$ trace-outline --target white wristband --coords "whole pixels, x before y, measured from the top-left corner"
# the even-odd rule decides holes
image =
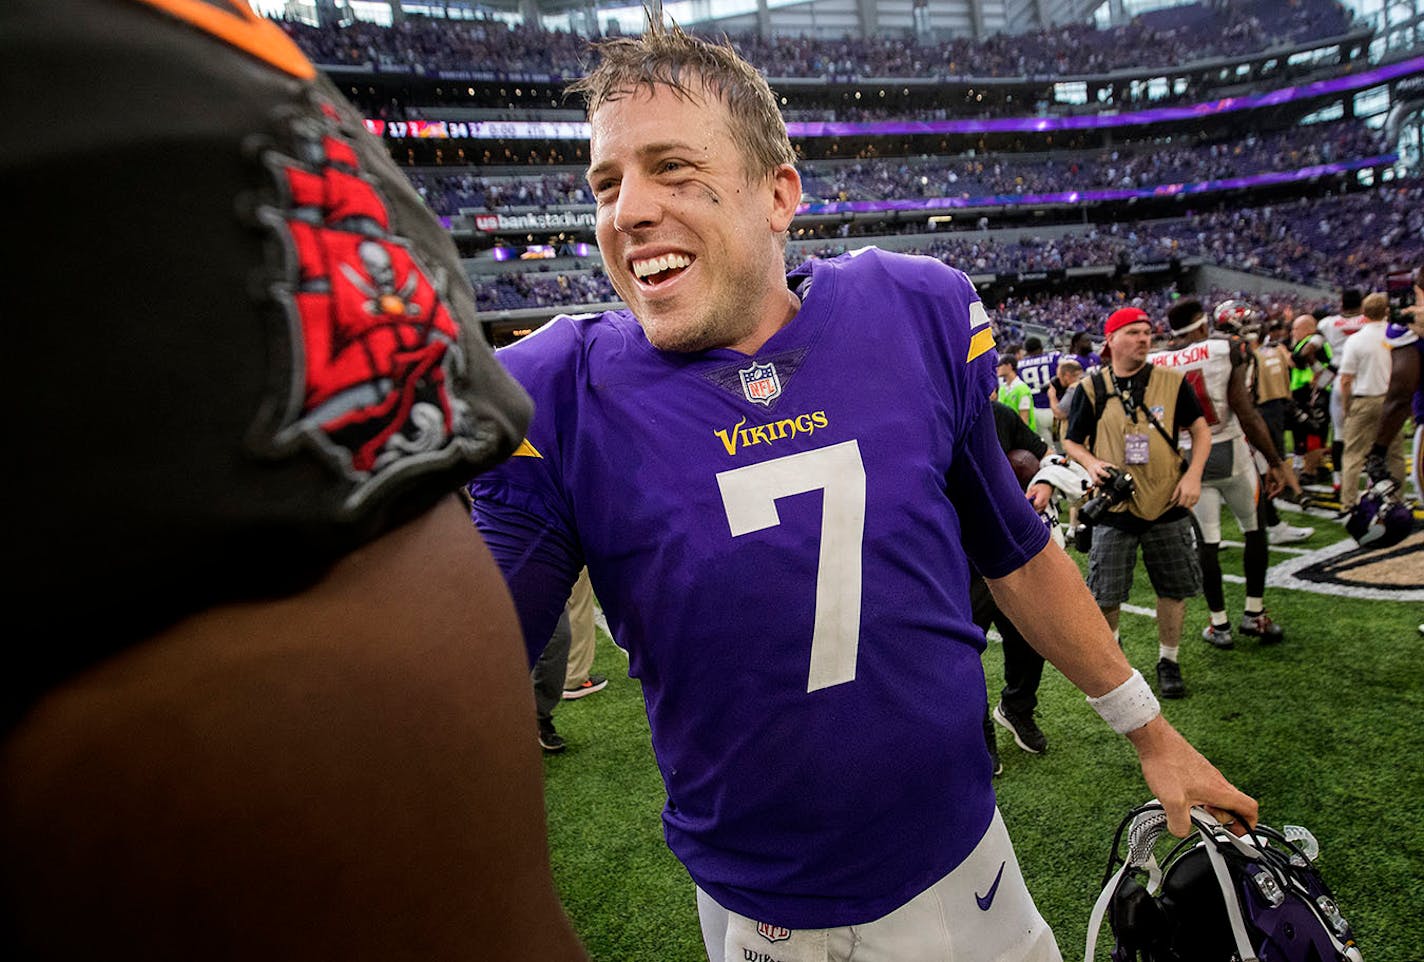
[[[1150,687],[1138,670],[1134,669],[1131,676],[1119,686],[1099,697],[1087,696],[1088,703],[1117,734],[1125,735],[1149,723],[1160,714],[1160,706]]]

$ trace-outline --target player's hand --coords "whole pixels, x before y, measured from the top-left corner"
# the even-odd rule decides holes
[[[1288,488],[1298,497],[1301,493],[1301,488],[1293,468],[1289,463],[1283,461],[1268,469],[1266,476],[1266,492],[1269,497],[1276,497],[1284,488]]]
[[[1229,830],[1238,835],[1255,826],[1258,818],[1258,803],[1233,785],[1179,733],[1160,715],[1151,722],[1127,735],[1137,751],[1148,788],[1162,804],[1168,819],[1168,830],[1177,837],[1185,837],[1191,829],[1190,811],[1193,806],[1203,806]]]
[[[1052,486],[1046,482],[1039,482],[1030,486],[1026,492],[1025,496],[1036,512],[1041,512],[1047,507],[1052,495]]]
[[[1178,482],[1173,492],[1172,503],[1190,509],[1199,501],[1201,492],[1201,481],[1184,474]]]
[[[1097,459],[1093,459],[1090,463],[1084,466],[1091,477],[1095,486],[1105,481],[1110,477],[1114,466],[1105,461]]]

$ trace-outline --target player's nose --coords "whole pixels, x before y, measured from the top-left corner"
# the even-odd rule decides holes
[[[662,217],[662,204],[657,185],[648,178],[637,175],[625,175],[620,185],[613,215],[613,225],[618,232],[626,233],[656,225]]]

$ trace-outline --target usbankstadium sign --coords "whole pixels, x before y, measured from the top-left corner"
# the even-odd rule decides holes
[[[509,231],[546,230],[562,230],[595,227],[595,214],[590,211],[577,212],[534,212],[514,214],[478,214],[473,217],[476,229],[489,233]]]

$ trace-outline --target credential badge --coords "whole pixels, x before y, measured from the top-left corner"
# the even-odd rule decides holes
[[[757,933],[772,943],[789,939],[793,933],[787,928],[777,926],[770,923],[760,922],[757,926]]]
[[[754,363],[749,367],[738,371],[745,397],[750,401],[762,404],[769,407],[771,402],[781,395],[782,387],[780,379],[773,363],[760,364]]]

